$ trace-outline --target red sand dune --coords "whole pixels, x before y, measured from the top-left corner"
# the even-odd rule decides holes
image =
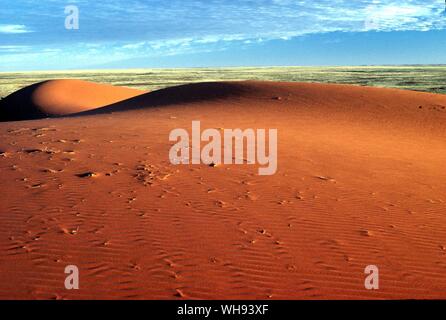
[[[1,101],[0,106],[0,121],[8,121],[33,119],[65,115],[93,109],[142,94],[144,91],[122,87],[96,83],[73,79],[64,79],[46,81],[26,87],[10,95]]]
[[[445,196],[446,184],[446,96],[426,93],[341,85],[261,82],[197,83],[141,95],[73,117],[0,123],[0,167],[4,183],[0,185],[0,298],[112,299],[121,298],[144,299],[218,298],[277,299],[343,299],[446,298],[446,233]],[[169,132],[176,128],[190,129],[192,120],[200,120],[203,128],[278,128],[278,172],[272,176],[258,176],[257,165],[171,165],[167,156],[173,143],[168,140]],[[371,291],[364,289],[364,267],[375,264],[380,270],[380,289]],[[64,289],[64,266],[76,264],[80,271],[80,290]]]

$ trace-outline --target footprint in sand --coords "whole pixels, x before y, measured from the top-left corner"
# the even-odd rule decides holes
[[[332,182],[336,182],[336,180],[334,178],[326,176],[315,176],[315,178],[316,178],[323,181]]]
[[[135,261],[130,261],[128,264],[129,268],[135,271],[139,271],[141,270],[141,266]]]
[[[77,177],[84,178],[94,178],[99,176],[99,174],[91,171],[87,171],[89,172],[85,172],[77,174],[76,175]]]
[[[108,241],[104,241],[101,245],[105,247],[106,247],[110,246],[111,242],[112,241],[106,240]]]
[[[29,154],[43,152],[41,149],[26,149],[22,151]]]
[[[182,298],[186,297],[186,296],[182,290],[180,289],[176,289],[176,293],[174,295],[175,297]]]
[[[63,227],[61,227],[61,233],[69,235],[74,235],[78,234],[79,230],[79,226],[75,227],[77,228],[71,228],[71,229]]]
[[[227,207],[227,205],[224,201],[218,200],[216,202],[215,200],[215,205],[221,208],[223,208]]]
[[[45,173],[51,173],[53,174],[63,172],[63,169],[56,169],[47,168],[40,170]]]
[[[251,191],[247,191],[245,194],[245,199],[247,200],[254,201],[258,200],[258,196],[253,194]]]
[[[369,237],[373,236],[373,232],[369,231],[371,230],[362,229],[364,230],[360,230],[360,235],[363,236]]]
[[[37,184],[33,184],[27,187],[32,188],[34,189],[43,187],[46,185],[43,183],[35,183]]]

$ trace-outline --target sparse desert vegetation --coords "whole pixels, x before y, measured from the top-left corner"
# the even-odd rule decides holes
[[[64,78],[85,80],[135,88],[145,90],[153,90],[185,83],[208,81],[241,80],[299,81],[306,82],[316,82],[350,84],[384,87],[389,87],[412,90],[439,93],[446,93],[446,66],[366,66],[362,67],[252,67],[218,68],[168,69],[133,69],[111,70],[61,71],[0,73],[0,97],[4,97],[21,88],[40,81]]]

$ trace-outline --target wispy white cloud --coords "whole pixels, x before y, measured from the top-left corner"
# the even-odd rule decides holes
[[[0,45],[0,53],[21,53],[26,52],[32,49],[30,46],[16,45]]]
[[[437,4],[430,4],[402,3],[393,3],[383,4],[376,1],[375,3],[368,6],[361,11],[365,19],[365,30],[371,30],[369,29],[388,31],[415,30],[424,31],[434,29],[444,28],[445,24],[445,17],[440,14],[442,7]]]
[[[51,62],[58,63],[65,60],[78,63],[100,60],[106,61],[136,57],[150,57],[192,53],[213,50],[222,50],[231,44],[249,45],[270,40],[288,40],[305,35],[334,32],[401,31],[422,31],[444,29],[446,25],[444,0],[255,0],[171,0],[167,1],[155,0],[112,0],[100,2],[83,0],[68,1],[79,6],[81,27],[79,31],[68,31],[63,29],[64,6],[68,4],[66,0],[51,0],[39,2],[32,0],[23,0],[9,3],[2,9],[9,18],[0,27],[0,43],[33,47],[33,52],[22,53],[21,59],[31,62],[39,56],[46,58]],[[25,34],[21,43],[10,43],[2,42],[2,37],[9,40],[10,34]],[[10,54],[14,49],[0,49],[1,60],[6,61],[16,59]],[[62,51],[54,53],[54,49]],[[26,35],[29,31],[34,34]]]
[[[11,34],[16,34],[27,33],[31,32],[25,25],[13,24],[0,24],[0,33]]]

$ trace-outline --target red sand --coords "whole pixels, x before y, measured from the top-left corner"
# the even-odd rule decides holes
[[[45,81],[29,86],[14,93],[4,99],[0,105],[0,121],[23,120],[65,115],[93,109],[127,99],[146,92],[134,89],[71,79]]]
[[[197,84],[172,88],[142,95],[77,117],[0,123],[0,167],[4,183],[0,185],[0,298],[132,299],[168,299],[191,298],[230,299],[343,299],[446,298],[446,232],[445,197],[446,183],[446,96],[398,90],[338,85],[255,82]],[[202,128],[277,128],[279,133],[278,172],[272,176],[259,176],[255,165],[224,165],[213,167],[202,165],[171,165],[167,156],[172,143],[168,141],[169,132],[177,127],[190,130],[191,120],[201,120]],[[374,264],[380,269],[380,290],[370,291],[364,288],[364,267]],[[80,268],[80,290],[66,290],[64,268],[72,263]],[[50,90],[40,101],[50,101],[60,93]],[[94,177],[80,177],[87,172],[95,173]]]

